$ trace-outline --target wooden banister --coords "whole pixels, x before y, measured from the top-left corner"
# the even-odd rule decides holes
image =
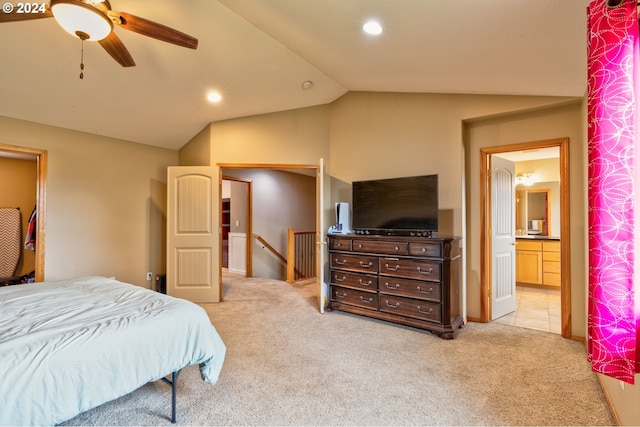
[[[300,269],[296,267],[296,262],[295,235],[315,234],[315,232],[294,232],[293,228],[289,228],[288,231],[287,257],[284,256],[261,236],[253,232],[253,237],[258,240],[263,247],[268,250],[283,264],[287,267],[286,281],[289,283],[295,282],[297,278],[306,278],[304,273],[300,271]]]
[[[271,245],[261,236],[255,233],[253,233],[253,237],[255,238],[261,243],[280,260],[283,264],[287,264],[287,259],[281,254]]]

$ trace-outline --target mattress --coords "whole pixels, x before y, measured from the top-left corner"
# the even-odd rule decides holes
[[[88,277],[69,280],[37,283],[0,288],[0,425],[51,425],[70,419],[80,413],[126,394],[149,382],[157,380],[188,365],[199,364],[202,381],[215,384],[222,368],[226,347],[203,309],[195,304],[132,285],[100,277]]]

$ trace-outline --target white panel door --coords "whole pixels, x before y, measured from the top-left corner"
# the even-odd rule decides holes
[[[516,310],[515,221],[515,163],[494,155],[491,158],[491,218],[492,260],[491,270],[492,282],[492,320],[499,318]]]
[[[328,302],[328,284],[325,283],[325,269],[327,245],[326,238],[326,222],[324,217],[325,213],[324,187],[325,183],[324,161],[321,157],[317,170],[316,185],[316,268],[316,282],[320,313],[324,313],[325,307]]]
[[[167,294],[199,303],[220,301],[219,264],[219,220],[216,207],[219,203],[216,168],[209,166],[168,167],[167,228]]]

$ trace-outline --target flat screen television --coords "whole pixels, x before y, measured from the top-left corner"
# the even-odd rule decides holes
[[[352,225],[355,232],[359,234],[412,235],[431,235],[438,230],[438,174],[430,175],[362,181],[355,181],[352,185]]]

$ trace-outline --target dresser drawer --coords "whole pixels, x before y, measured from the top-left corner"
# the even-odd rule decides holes
[[[560,241],[543,241],[542,246],[543,244],[543,251],[554,252],[560,252]]]
[[[352,240],[347,238],[342,238],[330,237],[329,240],[329,249],[332,250],[336,250],[351,251],[351,246]]]
[[[331,284],[362,289],[372,291],[377,291],[378,287],[378,280],[377,276],[354,273],[338,270],[332,270],[330,272],[330,280]]]
[[[441,279],[441,267],[440,263],[426,260],[417,260],[397,258],[379,258],[379,269],[380,275],[419,279],[420,280],[435,281],[439,282]]]
[[[409,255],[416,256],[420,256],[442,258],[442,246],[438,243],[409,243]]]
[[[374,257],[357,255],[351,255],[339,253],[332,253],[330,256],[330,268],[349,270],[369,273],[374,274],[378,274],[378,258]]]
[[[425,301],[387,295],[380,295],[380,311],[406,316],[428,321],[439,322],[441,321],[441,309],[439,304]]]
[[[543,274],[543,283],[544,285],[555,286],[561,286],[561,273],[545,272]]]
[[[524,251],[524,250],[531,251],[542,251],[542,242],[540,241],[532,240],[516,239],[517,245],[517,250]]]
[[[408,243],[377,241],[370,241],[353,239],[352,251],[357,252],[361,252],[396,255],[408,255]]]
[[[378,310],[378,294],[376,293],[362,291],[348,288],[331,285],[331,301],[342,303],[374,310]]]
[[[385,294],[430,300],[438,302],[441,300],[441,286],[439,282],[428,282],[390,277],[381,277],[379,281],[379,292]]]
[[[560,262],[550,261],[543,261],[543,272],[548,273],[546,272],[555,273],[560,273],[561,271],[561,266]]]

